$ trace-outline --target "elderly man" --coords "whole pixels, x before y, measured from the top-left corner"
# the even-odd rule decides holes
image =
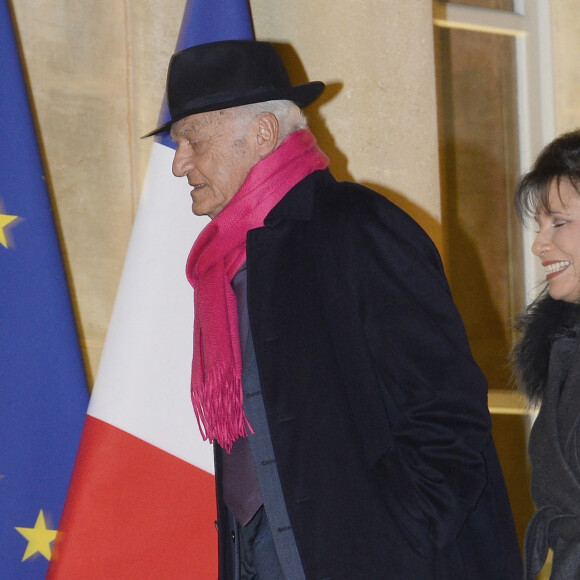
[[[193,47],[175,54],[169,65],[167,91],[171,120],[151,133],[169,132],[176,144],[173,174],[188,178],[195,214],[213,218],[193,245],[185,270],[194,288],[195,306],[192,400],[202,435],[215,444],[221,578],[297,579],[514,580],[520,577],[520,556],[506,490],[490,432],[486,382],[472,358],[461,321],[453,303],[437,251],[428,237],[410,217],[376,192],[356,184],[337,182],[328,170],[328,159],[317,145],[301,109],[316,99],[325,87],[319,81],[293,87],[273,45],[256,41],[225,41]]]

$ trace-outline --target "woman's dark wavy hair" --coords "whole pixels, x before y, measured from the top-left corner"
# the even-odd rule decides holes
[[[531,171],[524,175],[516,188],[514,200],[515,210],[520,222],[524,223],[530,218],[534,217],[538,210],[549,210],[549,189],[552,182],[556,180],[558,186],[563,179],[569,180],[580,196],[580,129],[560,135],[544,148],[538,157]]]

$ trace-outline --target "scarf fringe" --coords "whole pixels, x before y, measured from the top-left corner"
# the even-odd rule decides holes
[[[248,429],[253,432],[243,409],[243,392],[241,379],[235,376],[231,368],[221,365],[210,370],[204,383],[197,390],[191,389],[192,401],[199,428],[204,440],[215,441],[229,453],[234,441],[241,437],[246,436]],[[227,422],[219,420],[223,412],[230,418]]]

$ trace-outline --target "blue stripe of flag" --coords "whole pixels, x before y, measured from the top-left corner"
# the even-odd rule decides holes
[[[176,51],[207,43],[228,40],[254,40],[254,33],[250,7],[247,0],[189,0],[186,5],[179,35],[176,47]],[[164,98],[157,126],[160,126],[170,120],[170,115]],[[174,148],[174,144],[167,133],[156,136],[156,140],[165,145]]]

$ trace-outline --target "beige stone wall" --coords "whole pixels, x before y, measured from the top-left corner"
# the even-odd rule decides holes
[[[149,155],[150,142],[138,139],[156,122],[160,107],[167,61],[174,48],[185,1],[167,0],[13,0],[12,4],[17,21],[39,123],[75,301],[90,380],[94,378],[107,329]]]
[[[252,2],[256,34],[259,38],[290,43],[300,56],[309,78],[329,83],[329,99],[311,113],[313,125],[326,150],[330,152],[333,171],[339,178],[352,179],[369,184],[398,201],[437,238],[439,229],[432,223],[440,221],[433,52],[432,9],[430,0],[399,0],[386,2],[382,0],[316,0],[287,0],[280,3],[283,9],[273,10],[269,0],[254,1]]]
[[[13,0],[24,50],[77,307],[90,376],[94,377],[102,348],[149,155],[150,143],[138,138],[155,126],[162,97],[167,63],[175,44],[186,0]],[[439,198],[431,14],[430,0],[316,0],[278,0],[274,6],[271,0],[251,0],[256,37],[293,45],[304,70],[292,65],[292,77],[323,80],[329,84],[327,95],[310,113],[314,127],[338,177],[366,182],[392,197],[418,219],[437,241],[439,237]],[[296,57],[283,49],[291,64]]]
[[[580,128],[580,2],[576,0],[552,0],[552,24],[554,67],[554,89],[556,116],[556,132],[559,133]]]

